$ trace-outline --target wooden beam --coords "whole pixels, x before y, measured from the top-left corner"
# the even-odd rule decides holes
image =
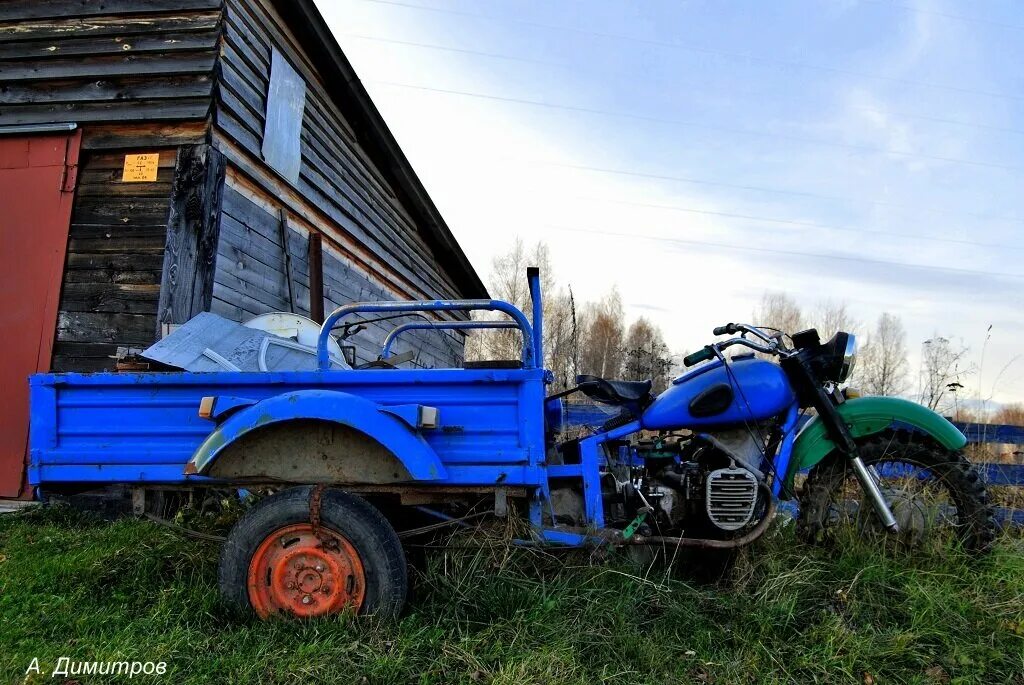
[[[40,2],[36,0],[5,0],[0,6],[0,20],[9,21],[50,18],[59,18],[64,20],[106,15],[147,15],[159,13],[178,13],[194,10],[208,10],[221,9],[224,0],[149,0],[142,2],[135,0],[107,0],[103,2],[69,1]]]
[[[204,142],[210,129],[210,119],[202,121],[165,124],[152,123],[140,124],[125,124],[91,125],[83,131],[83,150],[99,150],[133,148],[146,148],[169,145],[180,146]]]
[[[316,322],[322,324],[324,320],[323,264],[322,257],[322,239],[319,233],[310,232],[308,242],[308,254],[310,297],[309,307],[310,317]]]
[[[220,224],[220,217],[226,168],[225,156],[209,145],[182,146],[179,150],[171,195],[158,310],[157,329],[158,338],[163,323],[178,324],[184,323],[200,312],[209,310],[212,300],[214,275]]]
[[[283,265],[288,297],[289,311],[295,314],[296,310],[295,296],[291,264],[291,256],[288,244],[288,211],[282,207],[279,211],[279,228],[283,257]]]

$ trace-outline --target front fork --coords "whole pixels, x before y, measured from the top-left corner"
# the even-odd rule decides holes
[[[859,455],[848,458],[862,487],[870,499],[874,509],[885,528],[894,533],[899,532],[899,527],[891,509],[885,499],[872,470],[868,468]]]
[[[847,458],[853,469],[856,476],[884,527],[892,533],[900,532],[898,523],[881,490],[875,474],[863,461],[853,436],[836,408],[837,399],[814,380],[813,376],[803,363],[794,359],[806,381],[805,386],[812,393],[813,404],[825,426],[829,436]]]

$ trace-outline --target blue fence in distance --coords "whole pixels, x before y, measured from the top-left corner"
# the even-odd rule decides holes
[[[1020,426],[962,422],[952,422],[960,429],[971,443],[990,443],[1016,445],[1024,446],[1024,426]]]

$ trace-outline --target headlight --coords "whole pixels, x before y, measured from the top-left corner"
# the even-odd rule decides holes
[[[858,345],[857,340],[855,335],[850,333],[839,333],[846,336],[846,342],[843,354],[843,358],[839,373],[837,382],[842,383],[848,378],[855,368],[857,357]]]
[[[799,350],[798,354],[809,366],[816,379],[823,383],[842,383],[849,378],[855,366],[858,346],[855,334],[839,331],[825,343],[818,343],[818,333],[812,329],[794,335],[794,344]]]

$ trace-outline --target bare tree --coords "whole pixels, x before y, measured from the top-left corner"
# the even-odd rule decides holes
[[[624,350],[623,379],[628,380],[642,380],[651,379],[653,383],[653,391],[658,394],[668,387],[673,361],[660,329],[644,317],[640,317],[629,328],[625,337]]]
[[[829,300],[822,300],[809,314],[805,314],[795,300],[785,292],[765,291],[752,314],[754,324],[778,329],[790,335],[810,327],[815,327],[823,341],[827,340],[839,331],[856,331],[860,326],[859,322],[853,317],[846,302]]]
[[[874,333],[868,337],[861,351],[856,376],[856,381],[866,393],[874,395],[893,396],[903,393],[907,388],[907,360],[906,333],[899,317],[884,311],[879,317]]]
[[[991,423],[1018,426],[1024,426],[1024,403],[1016,403],[1003,406],[992,415]],[[1018,445],[1003,445],[998,448],[1004,455],[1000,460],[1004,460],[1010,463],[1024,463],[1024,445],[1016,444]]]
[[[922,354],[920,376],[920,402],[933,410],[937,410],[941,407],[947,407],[951,399],[955,400],[955,392],[963,387],[958,380],[970,371],[963,367],[968,349],[961,345],[954,346],[949,339],[935,335],[922,343]]]
[[[994,423],[1018,426],[1024,426],[1024,403],[1007,404],[994,413],[992,419]]]
[[[553,392],[563,389],[574,380],[579,354],[575,307],[570,294],[566,294],[559,288],[546,243],[540,242],[528,249],[520,239],[516,239],[509,251],[494,258],[489,280],[492,297],[511,303],[529,315],[532,310],[532,301],[526,277],[527,268],[531,266],[539,267],[543,300],[544,334],[544,360],[539,361],[554,374]],[[475,332],[466,341],[465,355],[467,359],[517,359],[522,355],[522,334],[517,329],[492,329]],[[501,314],[481,313],[474,317],[479,320],[494,320],[508,318]]]
[[[761,301],[752,313],[752,324],[775,328],[790,334],[799,331],[803,328],[804,317],[797,303],[787,293],[766,291],[762,296]]]
[[[490,290],[493,297],[510,303],[527,313],[531,312],[532,304],[525,272],[530,265],[540,269],[545,311],[550,307],[558,308],[559,300],[547,247],[544,243],[538,243],[531,249],[526,248],[521,239],[517,238],[508,252],[493,258],[490,276]],[[467,341],[466,359],[516,359],[520,357],[523,342],[520,332],[515,329],[492,329],[478,332]],[[504,315],[485,313],[475,317],[482,320],[506,319]]]
[[[860,328],[860,323],[850,314],[847,302],[826,300],[819,303],[810,317],[810,325],[816,328],[822,340],[828,340],[839,331],[854,332]],[[788,330],[787,333],[794,333],[798,330]]]
[[[573,378],[579,374],[580,362],[580,330],[576,307],[575,297],[571,285],[568,288],[568,299],[571,327],[570,335],[571,373]]]
[[[574,384],[577,366],[578,348],[574,305],[571,294],[555,291],[544,295],[544,365],[554,376],[552,391],[558,392]]]
[[[581,324],[582,340],[579,352],[580,360],[580,372],[604,377],[615,378],[621,373],[623,362],[624,322],[624,308],[618,291],[614,288],[599,302],[587,305]]]
[[[487,357],[487,349],[489,346],[489,341],[484,331],[475,331],[467,333],[464,342],[464,346],[463,353],[465,360],[481,360]],[[475,320],[483,320],[485,317],[475,312],[471,317]]]

